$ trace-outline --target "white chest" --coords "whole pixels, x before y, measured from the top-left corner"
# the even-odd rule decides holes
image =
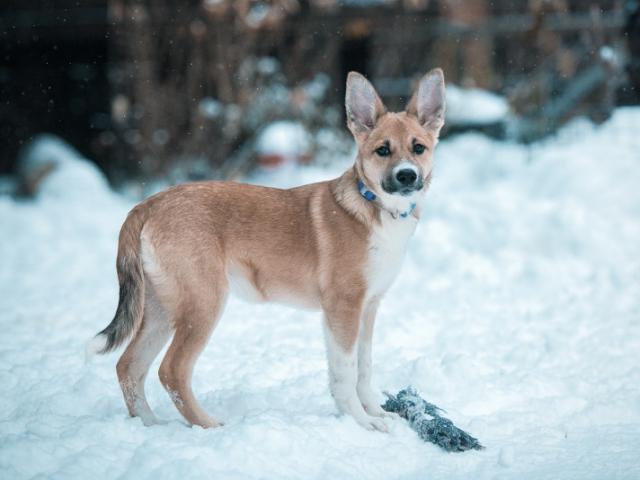
[[[386,215],[380,226],[376,227],[371,236],[369,246],[369,256],[367,264],[366,276],[368,285],[367,296],[370,297],[384,293],[391,285],[397,276],[403,262],[408,242],[416,227],[418,220],[414,217],[394,219]]]

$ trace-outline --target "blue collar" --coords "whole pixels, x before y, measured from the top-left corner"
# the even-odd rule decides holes
[[[372,202],[377,199],[377,195],[366,187],[366,186],[362,180],[358,180],[357,186],[360,193],[362,197],[366,199],[367,201]],[[398,213],[401,218],[406,218],[414,211],[416,207],[416,203],[411,203],[409,210],[402,212]],[[392,217],[397,218],[397,214],[389,212],[392,216]]]
[[[358,188],[360,193],[366,200],[371,202],[375,200],[377,197],[375,193],[367,189],[366,186],[362,180],[358,180]]]

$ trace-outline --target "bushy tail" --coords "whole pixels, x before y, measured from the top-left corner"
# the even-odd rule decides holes
[[[107,353],[117,348],[139,328],[143,316],[145,291],[144,275],[140,253],[140,235],[146,217],[144,208],[136,207],[129,214],[120,232],[116,266],[119,282],[119,302],[113,319],[109,325],[95,336],[87,345],[86,350],[87,360],[95,353],[103,354]]]

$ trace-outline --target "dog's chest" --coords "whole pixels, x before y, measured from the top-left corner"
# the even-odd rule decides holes
[[[368,287],[367,292],[368,297],[384,293],[391,285],[399,273],[405,254],[408,242],[416,227],[417,219],[411,215],[409,218],[403,219],[384,218],[381,224],[374,229],[370,237],[366,273]]]

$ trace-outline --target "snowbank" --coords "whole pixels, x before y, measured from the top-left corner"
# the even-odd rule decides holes
[[[0,326],[3,333],[0,339],[0,470],[5,478],[53,477],[58,478],[405,478],[540,478],[569,479],[638,478],[640,437],[640,256],[640,162],[640,109],[621,109],[601,128],[575,121],[556,138],[529,147],[493,141],[471,133],[441,143],[436,152],[436,171],[422,223],[412,243],[402,274],[381,307],[374,340],[374,384],[391,392],[412,383],[426,399],[444,408],[458,426],[473,433],[488,449],[451,455],[423,442],[401,421],[393,423],[390,435],[364,431],[348,418],[337,417],[329,394],[319,316],[277,306],[251,306],[233,300],[196,368],[194,389],[206,408],[227,424],[219,430],[186,428],[154,374],[148,380],[149,401],[167,425],[145,428],[138,419],[128,419],[115,376],[116,355],[101,357],[85,368],[82,353],[84,341],[109,322],[118,298],[114,264],[118,229],[130,205],[114,195],[98,209],[92,208],[92,192],[79,199],[20,202],[0,196]],[[329,170],[301,166],[296,178],[267,178],[280,186],[334,176],[344,163]]]
[[[290,121],[278,121],[270,124],[261,131],[258,136],[255,149],[258,156],[259,166],[268,171],[284,167],[289,168],[297,163],[308,163],[311,153],[311,140],[309,134],[301,123]]]
[[[489,91],[477,88],[463,88],[449,83],[446,88],[446,101],[447,107],[446,111],[447,123],[453,125],[464,125],[468,126],[481,125],[487,125],[506,121],[510,109],[507,99],[499,95]]]
[[[76,150],[60,138],[49,134],[43,134],[34,139],[22,154],[19,164],[22,176],[27,176],[31,173],[44,169],[49,172],[38,183],[36,194],[42,199],[52,200],[57,199],[65,202],[72,203],[99,199],[111,199],[113,195],[110,189],[106,178],[93,162],[85,158]]]

